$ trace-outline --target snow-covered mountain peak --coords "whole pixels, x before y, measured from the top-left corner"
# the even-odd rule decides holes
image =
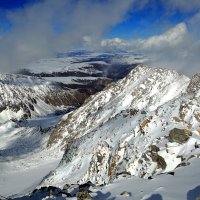
[[[152,68],[142,64],[138,66],[129,73],[127,77],[117,82],[111,84],[103,91],[93,96],[86,100],[85,104],[79,109],[67,118],[67,123],[69,124],[76,119],[77,123],[73,126],[81,129],[81,133],[88,129],[88,126],[93,122],[97,120],[97,114],[98,116],[98,122],[103,122],[107,121],[109,117],[114,117],[120,112],[128,109],[139,110],[144,110],[151,111],[155,110],[160,106],[177,97],[186,91],[186,89],[189,83],[189,78],[183,75],[179,75],[176,71],[166,69],[158,68]],[[68,132],[64,133],[63,135],[57,134],[57,129],[52,135],[49,144],[52,143],[51,139],[57,139],[61,140]],[[82,122],[86,123],[85,120],[91,122],[82,128]],[[63,122],[61,122],[61,128],[58,124],[58,130],[59,128],[63,129]],[[71,130],[71,125],[69,125],[69,126]],[[97,127],[99,125],[97,122]]]
[[[66,115],[53,131],[49,140],[48,147],[59,145],[66,150],[61,163],[57,169],[44,180],[43,184],[49,184],[60,185],[67,181],[72,183],[77,182],[84,182],[88,180],[99,184],[106,183],[116,178],[119,174],[126,173],[137,176],[146,178],[153,175],[174,170],[177,166],[185,164],[191,156],[196,156],[200,151],[198,147],[200,144],[200,139],[198,134],[200,129],[200,122],[199,118],[200,106],[197,99],[187,93],[187,89],[190,82],[189,78],[174,71],[160,68],[151,68],[145,65],[140,65],[132,70],[128,76],[121,80],[110,85],[103,91],[89,98],[84,105],[72,113]],[[61,181],[61,176],[65,177]]]
[[[125,110],[140,110],[153,111],[164,104],[175,98],[176,98],[186,91],[186,89],[189,83],[189,78],[176,72],[172,70],[165,69],[159,68],[152,68],[143,64],[138,66],[129,73],[127,77],[117,82],[111,84],[103,91],[87,99],[84,105],[67,118],[66,120],[69,125],[64,126],[64,128],[69,127],[70,131],[72,127],[73,130],[78,128],[80,129],[79,136],[92,125],[98,128],[99,123],[103,123],[110,118],[115,117],[119,113]],[[57,136],[58,129],[63,129],[63,126],[64,122],[61,122],[61,126],[58,125],[57,128],[51,136],[49,144],[53,143],[58,140],[62,140],[68,132],[64,132],[61,137],[60,133]],[[77,123],[71,126],[69,122],[77,120]],[[82,127],[83,122],[87,124]],[[94,121],[96,125],[93,124]]]
[[[178,74],[175,70],[171,70],[159,68],[152,68],[145,65],[141,64],[130,72],[130,74],[122,80],[117,83],[113,86],[113,90],[124,95],[126,100],[129,99],[131,106],[137,109],[144,109],[148,107],[149,111],[155,109],[159,106],[182,93],[185,89],[189,83],[189,78],[183,75]]]
[[[171,78],[175,78],[184,77],[189,80],[189,78],[188,78],[184,75],[179,74],[179,73],[174,70],[163,68],[157,67],[150,67],[144,64],[140,64],[132,70],[128,75],[126,78],[130,78],[137,79],[139,77],[145,76],[144,77],[145,79],[148,75],[148,78],[157,79],[159,78],[157,77],[164,77],[168,79],[169,80]]]

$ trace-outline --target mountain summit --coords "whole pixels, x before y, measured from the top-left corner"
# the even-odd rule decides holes
[[[48,148],[57,146],[65,150],[62,160],[56,170],[43,180],[42,185],[55,185],[59,186],[68,183],[82,183],[90,180],[94,183],[99,184],[109,183],[115,179],[121,174],[127,174],[145,178],[153,176],[151,175],[169,172],[180,166],[188,165],[192,157],[197,157],[200,153],[200,103],[199,99],[200,89],[199,85],[200,83],[199,74],[195,75],[191,80],[186,76],[179,74],[175,71],[161,68],[151,68],[142,64],[132,70],[128,76],[121,80],[111,84],[101,92],[90,97],[84,104],[84,105],[75,111],[66,115],[53,131],[48,142]]]

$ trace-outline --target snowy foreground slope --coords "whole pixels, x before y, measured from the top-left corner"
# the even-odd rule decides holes
[[[92,199],[101,200],[106,200],[110,199],[121,200],[127,199],[132,200],[196,200],[200,195],[200,185],[199,181],[200,173],[199,171],[200,161],[199,159],[193,160],[192,158],[190,165],[176,169],[174,175],[167,174],[163,174],[158,176],[153,177],[151,180],[141,179],[137,177],[120,178],[107,186],[103,187],[102,190],[99,187],[99,193]],[[124,191],[128,191],[130,196],[125,196],[119,195]]]
[[[123,174],[129,174],[137,177],[148,178],[152,177],[153,175],[170,172],[179,167],[189,165],[191,158],[195,157],[199,157],[200,151],[200,104],[199,100],[200,90],[200,75],[196,74],[191,80],[183,75],[171,70],[155,68],[150,68],[144,65],[141,65],[136,68],[125,78],[109,86],[103,91],[94,96],[90,97],[84,105],[72,113],[65,116],[65,119],[61,121],[53,131],[48,142],[48,147],[59,146],[66,149],[61,162],[55,171],[54,171],[43,181],[42,185],[53,185],[62,187],[65,183],[83,183],[89,180],[96,184],[103,184],[112,182],[119,176]]]
[[[174,175],[168,174],[164,174],[158,175],[149,180],[150,179],[143,179],[136,177],[130,176],[126,176],[120,177],[112,183],[104,186],[90,186],[89,189],[90,190],[89,195],[87,199],[100,200],[157,200],[197,200],[200,195],[200,186],[199,182],[200,170],[199,172],[200,160],[198,159],[191,159],[191,164],[187,166],[178,168],[174,170]],[[56,199],[61,200],[68,199],[72,199],[76,200],[76,197],[69,197],[68,193],[75,194],[80,190],[80,185],[66,185],[72,188],[62,190],[58,188],[53,192],[49,193],[48,188],[42,188],[26,195],[27,196],[13,198],[19,200],[26,200],[30,199],[34,200],[41,199]],[[78,198],[82,200],[87,198]],[[59,192],[62,191],[62,194]]]
[[[134,200],[145,199],[151,200],[155,199],[195,199],[200,193],[199,172],[200,162],[198,158],[200,154],[200,74],[196,74],[191,80],[185,76],[171,70],[156,68],[150,68],[144,65],[140,65],[122,80],[111,84],[101,92],[92,96],[78,109],[64,116],[50,133],[46,128],[54,126],[59,119],[54,116],[46,119],[40,128],[31,127],[36,121],[28,119],[27,124],[12,122],[6,122],[1,125],[5,142],[0,142],[1,148],[5,150],[0,152],[0,195],[8,196],[14,194],[27,194],[16,199],[49,199],[45,196],[60,199],[76,199],[76,197],[66,197],[76,195],[81,185],[90,180],[94,185],[90,188],[93,199],[130,199]],[[21,184],[13,185],[9,179],[19,180],[22,176]],[[127,191],[127,196],[120,195],[123,191]],[[37,191],[27,193],[37,186]],[[51,189],[50,195],[48,186],[58,187]],[[46,172],[54,169],[47,177]],[[20,150],[23,145],[26,147],[24,151]],[[13,137],[19,137],[16,143]],[[100,184],[109,184],[104,187]],[[49,125],[45,125],[48,120]]]

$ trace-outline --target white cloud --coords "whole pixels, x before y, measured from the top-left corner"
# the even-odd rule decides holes
[[[180,11],[187,12],[198,10],[200,7],[200,1],[198,0],[169,0],[165,1],[167,0],[162,0],[163,4],[168,7],[168,8],[174,10],[172,9],[176,9]]]
[[[191,77],[195,73],[199,72],[200,68],[200,58],[199,54],[200,50],[200,41],[194,39],[191,34],[188,30],[185,23],[180,23],[166,32],[160,35],[154,36],[146,39],[132,40],[126,40],[128,41],[118,39],[102,40],[101,44],[103,43],[102,47],[108,49],[121,49],[130,50],[143,53],[151,59],[147,63],[154,66],[172,68]]]
[[[193,36],[188,30],[185,24],[181,23],[176,26],[165,33],[159,36],[155,36],[150,38],[146,40],[141,41],[139,49],[153,59],[149,62],[153,65],[166,67],[167,68],[172,68],[183,74],[190,76],[190,77],[196,73],[200,71],[200,58],[199,54],[200,50],[200,41],[193,38]]]
[[[182,42],[184,38],[188,35],[188,31],[185,23],[181,23],[176,26],[172,28],[166,32],[160,35],[153,36],[146,39],[130,40],[127,41],[119,38],[107,39],[102,40],[101,42],[101,46],[107,48],[113,47],[114,48],[121,48],[125,47],[127,48],[135,46],[139,49],[151,50],[153,47],[154,51],[156,49],[160,50],[161,48],[172,47],[177,45]]]
[[[65,51],[71,48],[80,47],[81,44],[86,42],[83,39],[86,35],[91,38],[97,38],[108,29],[120,22],[126,17],[126,15],[131,8],[135,0],[127,0],[122,2],[121,0],[109,0],[105,1],[93,0],[76,0],[78,1],[70,0],[45,0],[38,3],[17,11],[9,13],[7,13],[7,17],[13,26],[12,31],[8,34],[4,35],[0,45],[0,66],[1,72],[12,70],[28,63],[34,60],[50,56],[57,51]]]
[[[100,42],[100,45],[104,48],[110,49],[113,50],[115,49],[116,51],[118,48],[121,49],[124,47],[126,48],[127,46],[126,40],[125,42],[123,39],[118,38],[114,38],[112,39],[105,39]]]
[[[175,27],[169,30],[163,34],[161,35],[150,37],[149,39],[141,41],[141,44],[142,48],[147,49],[158,49],[160,50],[162,48],[171,47],[179,45],[181,43],[188,33],[187,28],[185,24],[186,23],[180,23]]]

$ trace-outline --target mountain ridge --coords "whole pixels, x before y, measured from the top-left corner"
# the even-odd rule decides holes
[[[190,95],[187,90],[199,95],[199,87],[195,87],[199,80],[197,74],[191,81],[188,77],[179,74],[175,71],[159,68],[150,68],[144,65],[140,65],[129,73],[127,77],[115,83],[113,83],[101,92],[89,98],[85,104],[77,110],[65,116],[63,120],[55,128],[50,137],[48,144],[49,148],[55,145],[66,149],[62,160],[57,169],[53,172],[43,181],[42,185],[51,184],[57,185],[62,184],[66,181],[73,183],[78,181],[80,183],[91,181],[97,184],[101,184],[108,183],[116,178],[118,174],[125,173],[140,177],[147,178],[155,174],[164,173],[174,170],[177,166],[187,164],[188,160],[191,156],[198,156],[200,140],[199,135],[199,115],[200,109],[198,95]],[[181,139],[177,138],[177,134],[180,134]],[[186,150],[184,155],[184,148],[192,150]]]

